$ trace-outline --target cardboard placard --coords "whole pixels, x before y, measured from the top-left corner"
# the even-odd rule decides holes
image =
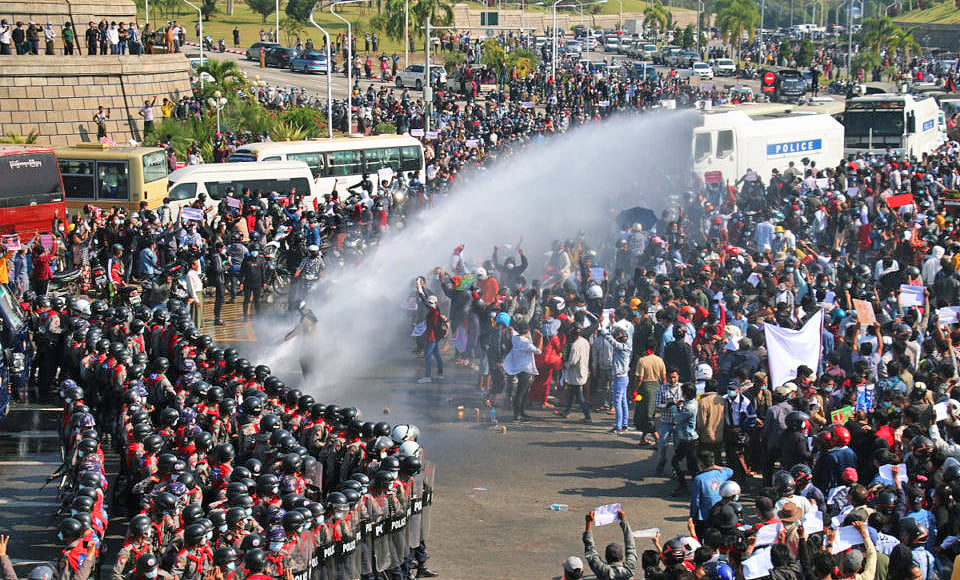
[[[534,105],[532,101],[528,101],[524,102],[520,103],[521,108],[528,109],[533,109]]]
[[[618,522],[619,518],[617,514],[622,508],[620,503],[615,503],[598,506],[594,511],[594,526],[602,526]]]
[[[423,128],[418,128],[416,129],[411,129],[410,131],[410,135],[414,137],[420,137],[424,136],[425,132]]]
[[[903,284],[900,287],[899,303],[901,307],[922,306],[924,305],[924,286],[909,285]]]
[[[914,203],[914,199],[912,194],[906,193],[907,194],[902,194],[888,197],[886,200],[887,205],[892,209],[895,209],[906,205],[910,205]]]
[[[604,279],[604,275],[605,269],[601,267],[594,267],[590,269],[590,281],[598,280],[599,281]]]
[[[838,424],[842,425],[846,423],[849,419],[853,417],[854,411],[854,407],[849,406],[838,409],[831,412],[831,423]]]
[[[238,209],[242,207],[242,203],[240,199],[232,197],[227,197],[226,200],[227,206],[229,207]]]
[[[21,249],[21,247],[19,235],[15,234],[10,235],[3,235],[0,239],[4,250],[12,250],[16,251]]]
[[[203,221],[203,210],[196,208],[192,208],[184,207],[181,211],[181,216],[184,220],[188,220]]]
[[[390,182],[394,175],[394,170],[389,167],[385,167],[387,168],[382,168],[377,171],[378,182],[386,181]]]
[[[857,316],[857,322],[864,324],[873,325],[877,322],[873,305],[867,301],[856,299],[852,299]]]
[[[855,410],[869,412],[873,410],[875,399],[875,385],[871,384],[857,386]]]
[[[938,323],[942,325],[957,323],[960,319],[960,306],[949,306],[945,307],[937,308]]]
[[[52,234],[42,234],[38,236],[41,247],[48,251],[54,247],[54,239]]]
[[[425,131],[425,137],[428,139],[434,140],[438,138],[438,131],[435,130]]]

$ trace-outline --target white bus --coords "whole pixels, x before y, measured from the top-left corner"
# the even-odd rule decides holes
[[[936,101],[932,96],[918,99],[911,95],[875,94],[848,99],[842,118],[845,129],[844,153],[883,153],[889,148],[899,153],[919,158],[922,154],[932,152],[945,142],[946,138],[944,117]]]
[[[178,216],[181,208],[193,204],[201,193],[206,195],[206,207],[216,207],[226,195],[228,189],[233,189],[239,197],[245,188],[260,192],[265,196],[273,192],[283,195],[293,192],[304,193],[307,204],[312,204],[313,200],[330,192],[320,190],[316,185],[313,176],[305,163],[294,161],[250,164],[224,163],[189,165],[168,174],[169,190],[166,197],[170,200],[169,204],[173,211],[173,217]]]
[[[316,186],[326,194],[333,190],[335,181],[342,196],[346,188],[360,182],[364,173],[368,173],[375,184],[393,174],[401,172],[405,175],[412,172],[423,178],[422,172],[425,166],[423,145],[417,138],[401,135],[369,137],[349,137],[300,141],[251,143],[240,147],[228,158],[228,162],[301,161],[307,164],[316,179]]]

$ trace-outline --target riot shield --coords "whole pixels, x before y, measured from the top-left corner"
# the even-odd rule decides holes
[[[431,518],[431,511],[433,499],[434,482],[436,471],[436,465],[432,462],[427,461],[423,471],[423,489],[421,494],[422,506],[420,521],[420,541],[425,541],[429,535]],[[415,543],[411,541],[411,545],[419,545],[419,541]]]
[[[320,527],[309,532],[311,539],[312,550],[309,563],[309,576],[310,580],[326,580],[323,560],[325,549],[330,545],[327,526],[321,525]]]
[[[407,543],[411,549],[420,545],[422,537],[423,495],[425,477],[425,473],[422,471],[413,477],[411,488],[408,508]]]
[[[359,569],[362,577],[369,575],[374,573],[373,561],[372,540],[373,525],[371,513],[373,500],[370,495],[363,495],[361,501],[358,511],[359,520],[357,524],[358,553],[359,557]]]
[[[374,572],[384,572],[390,568],[390,551],[388,533],[389,508],[387,496],[371,496],[370,506],[371,510],[371,535],[370,540]]]
[[[305,490],[309,490],[311,486],[317,488],[314,493],[321,494],[323,487],[323,477],[324,467],[322,462],[317,461],[304,462],[302,475],[305,486]]]
[[[391,568],[396,568],[402,565],[408,554],[408,550],[406,541],[407,514],[403,489],[398,489],[393,496],[390,497],[390,517],[388,523],[388,529],[391,563]]]
[[[287,561],[287,565],[292,574],[294,580],[310,580],[310,562],[314,551],[312,533],[308,530],[301,532],[297,540],[289,549]]]

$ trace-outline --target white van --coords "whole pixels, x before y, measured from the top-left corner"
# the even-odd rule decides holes
[[[169,182],[168,197],[175,216],[179,214],[180,209],[193,203],[202,192],[206,195],[206,206],[215,208],[225,196],[228,188],[232,188],[239,195],[245,187],[266,195],[272,192],[287,194],[294,190],[305,193],[307,202],[312,203],[314,198],[322,195],[318,188],[308,165],[302,161],[273,161],[269,162],[226,163],[191,165],[170,173],[168,177]]]

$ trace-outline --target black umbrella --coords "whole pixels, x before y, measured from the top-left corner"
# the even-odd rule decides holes
[[[658,221],[658,217],[654,211],[648,208],[638,206],[633,208],[622,211],[617,217],[617,224],[619,229],[624,230],[629,229],[634,223],[640,223],[646,231],[652,230]]]

